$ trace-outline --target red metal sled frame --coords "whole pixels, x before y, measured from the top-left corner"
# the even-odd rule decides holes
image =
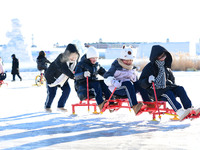
[[[0,87],[4,84],[8,85],[8,83],[5,83],[4,80],[0,80]]]
[[[162,115],[167,114],[171,115],[176,116],[176,114],[174,110],[172,109],[167,108],[166,106],[166,102],[164,101],[145,102],[139,101],[139,103],[143,103],[145,105],[151,105],[156,106],[152,108],[148,107],[147,107],[143,110],[138,113],[137,116],[143,113],[143,112],[147,112],[152,115],[154,121],[156,119],[156,115]],[[104,105],[104,106],[101,111],[101,113],[105,112],[107,109],[110,110],[117,111],[121,108],[129,108],[127,109],[131,110],[131,108],[129,104],[128,98],[123,98],[111,100],[111,98],[113,95],[116,89],[117,88],[115,88],[110,97]],[[115,104],[116,105],[111,105],[110,102],[114,102]],[[125,106],[121,104],[126,104],[126,106]]]
[[[170,115],[177,116],[174,110],[172,109],[167,108],[166,106],[166,102],[164,101],[157,101],[152,102],[143,102],[144,105],[152,105],[156,106],[152,108],[148,107],[147,107],[143,110],[138,113],[137,116],[143,113],[144,112],[149,112],[147,113],[152,114],[153,120],[156,120],[156,115],[158,115],[158,116],[166,114]],[[158,110],[159,107],[159,112]],[[158,117],[160,118],[162,117]]]
[[[94,98],[91,98],[90,100],[89,95],[89,84],[88,77],[86,78],[87,82],[87,99],[84,100],[79,102],[80,103],[74,104],[72,104],[72,113],[75,114],[75,107],[78,106],[87,106],[88,108],[88,113],[90,110],[90,106],[94,107],[94,112],[92,113],[97,113],[97,109],[96,106],[97,108],[96,101]]]
[[[128,108],[131,112],[131,108],[129,104],[128,98],[123,98],[111,100],[111,98],[113,95],[116,89],[116,87],[107,101],[104,105],[104,106],[101,111],[100,113],[102,114],[102,113],[106,111],[106,109],[114,111],[118,111],[120,108]],[[110,104],[112,102],[115,104]],[[126,105],[123,105],[124,104]]]

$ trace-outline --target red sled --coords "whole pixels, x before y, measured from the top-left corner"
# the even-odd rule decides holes
[[[86,106],[88,109],[88,113],[90,111],[90,107],[94,107],[94,112],[92,113],[98,113],[97,110],[96,100],[92,97],[92,99],[89,95],[89,84],[88,77],[86,78],[87,82],[87,98],[84,100],[83,100],[76,104],[72,104],[72,114],[75,114],[75,107],[82,106]]]
[[[171,120],[179,120],[174,110],[166,107],[166,102],[164,101],[158,101],[156,95],[156,93],[154,93],[155,95],[155,101],[151,102],[144,102],[140,101],[139,103],[143,103],[144,105],[141,109],[137,114],[137,116],[145,112],[147,112],[152,115],[152,119],[155,120],[156,120],[156,117],[158,114],[160,119],[162,114],[163,115],[166,114],[171,115],[175,117]],[[115,97],[114,92],[115,92],[117,88],[115,88],[110,97],[105,104],[101,111],[101,113],[105,112],[107,109],[111,111],[111,112],[119,110],[121,108],[128,108],[131,112],[131,108],[129,104],[128,98],[116,98],[112,100],[111,101],[111,97],[114,95]]]
[[[0,80],[0,87],[4,84],[6,84],[8,87],[8,83],[5,83],[4,80]]]

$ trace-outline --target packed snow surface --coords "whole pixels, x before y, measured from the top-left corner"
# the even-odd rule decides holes
[[[147,113],[145,113],[139,116],[135,116],[133,111],[129,112],[129,109],[120,109],[119,111],[112,113],[107,112],[97,115],[93,114],[93,108],[90,108],[90,112],[88,112],[87,107],[75,107],[76,115],[72,115],[72,111],[71,104],[78,103],[79,100],[74,89],[74,85],[72,80],[69,81],[71,86],[71,93],[66,105],[68,112],[64,113],[58,112],[56,106],[61,93],[61,89],[57,89],[57,93],[52,106],[53,113],[47,113],[43,110],[46,97],[46,88],[44,84],[42,87],[33,86],[35,77],[40,72],[21,72],[22,79],[24,80],[20,82],[16,76],[16,82],[11,82],[11,76],[9,71],[6,81],[8,85],[3,85],[0,89],[0,149],[9,150],[29,150],[33,149],[42,150],[58,150],[63,149],[82,150],[86,149],[95,150],[106,149],[110,150],[119,149],[141,150],[164,149],[162,150],[168,149],[181,150],[198,149],[200,140],[200,119],[179,121],[170,121],[171,116],[163,115],[160,121],[157,117],[158,122],[152,120],[152,116]],[[200,107],[199,91],[200,79],[200,72],[175,72],[176,82],[178,84],[184,86],[192,102],[195,107]],[[138,94],[138,100],[141,100],[140,96]]]

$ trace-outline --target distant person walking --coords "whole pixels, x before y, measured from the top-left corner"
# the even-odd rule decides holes
[[[47,69],[47,64],[48,64],[52,63],[46,58],[46,53],[44,51],[40,51],[39,53],[39,57],[38,55],[36,62],[37,62],[37,69],[40,71],[46,71]]]
[[[12,69],[11,73],[13,76],[13,80],[11,81],[15,81],[15,76],[16,74],[19,78],[21,82],[22,80],[22,79],[20,75],[19,74],[19,62],[14,53],[13,55],[12,53],[11,58],[13,59],[12,62]]]

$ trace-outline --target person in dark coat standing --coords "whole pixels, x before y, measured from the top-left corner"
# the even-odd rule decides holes
[[[75,71],[75,88],[80,99],[81,100],[83,100],[87,98],[87,84],[86,79],[88,76],[89,84],[89,88],[94,90],[95,99],[100,110],[102,109],[106,101],[103,98],[103,94],[105,95],[105,99],[109,99],[111,93],[108,88],[105,84],[103,80],[99,80],[98,76],[96,75],[100,75],[103,76],[104,75],[106,71],[97,61],[99,57],[99,54],[96,48],[92,46],[90,46],[86,54],[82,56],[81,60],[78,64]]]
[[[57,58],[52,62],[48,68],[45,73],[45,77],[47,82],[47,96],[45,104],[45,109],[47,112],[51,112],[51,106],[55,96],[56,96],[56,92],[58,87],[62,90],[62,94],[58,102],[57,108],[61,111],[67,111],[64,107],[67,100],[69,96],[71,90],[68,81],[68,79],[74,79],[74,75],[73,73],[77,63],[77,61],[79,57],[79,53],[75,45],[73,44],[68,44],[66,48],[64,53],[59,54]]]
[[[22,79],[19,73],[19,62],[15,55],[16,54],[12,54],[11,56],[12,60],[12,68],[11,73],[13,76],[13,80],[11,81],[15,81],[15,76],[17,75],[19,78],[21,82],[22,80]]]
[[[52,63],[46,58],[46,55],[44,51],[40,51],[39,53],[39,57],[38,55],[36,62],[37,62],[37,69],[40,71],[44,71],[42,70],[46,71],[47,67],[47,63],[48,64]]]
[[[139,79],[139,84],[140,84],[142,88],[147,89],[148,93],[153,97],[154,97],[154,93],[152,85],[152,82],[154,82],[158,99],[160,99],[168,102],[179,117],[181,121],[182,120],[188,115],[193,108],[192,109],[192,104],[184,88],[184,87],[175,84],[175,78],[171,70],[172,58],[171,54],[163,47],[159,45],[154,45],[152,48],[150,56],[150,61],[144,68]],[[179,97],[181,101],[182,105],[176,100],[176,97]],[[199,113],[200,109],[197,109],[196,112]],[[183,104],[183,109],[182,107]]]

